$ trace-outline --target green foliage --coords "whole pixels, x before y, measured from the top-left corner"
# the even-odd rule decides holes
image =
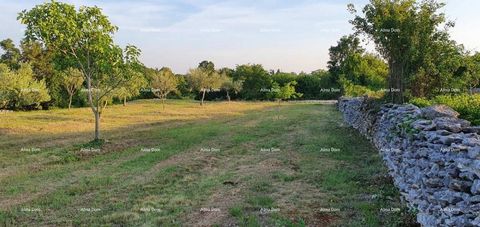
[[[152,80],[151,86],[153,94],[163,100],[164,98],[165,100],[167,96],[170,92],[177,91],[178,81],[178,80],[171,70],[170,68],[164,67],[154,74],[154,76]]]
[[[257,99],[262,100],[268,99],[268,92],[273,85],[273,81],[266,70],[264,69],[262,65],[258,64],[249,64],[245,65],[238,65],[233,75],[234,80],[240,80],[244,81],[243,86],[241,93],[242,97],[248,100],[253,100]]]
[[[386,80],[388,73],[388,67],[384,61],[373,54],[365,53],[364,49],[361,47],[359,38],[351,35],[342,37],[338,42],[336,46],[333,46],[329,49],[330,59],[328,66],[331,76],[342,89],[344,95],[351,96],[367,95],[379,96],[377,91],[386,87]]]
[[[337,99],[341,95],[340,88],[337,81],[333,78],[331,73],[323,70],[318,70],[308,74],[302,74],[297,77],[296,80],[298,84],[296,86],[296,91],[303,94],[302,98],[307,99]]]
[[[465,95],[446,96],[448,95],[438,96],[433,99],[433,102],[437,104],[444,104],[449,106],[455,110],[460,113],[460,118],[462,118],[471,121],[475,125],[480,125],[480,94],[474,95],[469,95],[463,94]]]
[[[286,100],[294,98],[298,98],[302,96],[303,94],[295,92],[295,85],[297,85],[297,81],[291,81],[282,86],[278,85],[277,82],[273,82],[272,88],[268,94],[269,99],[280,100]]]
[[[107,102],[113,95],[115,89],[127,84],[132,77],[128,70],[134,68],[139,69],[139,60],[140,50],[132,45],[127,45],[124,50],[113,43],[113,34],[117,31],[117,27],[113,25],[98,7],[81,7],[77,10],[74,5],[52,1],[47,3],[40,4],[29,10],[25,10],[20,13],[18,18],[22,24],[26,25],[25,38],[26,42],[37,41],[54,53],[57,65],[62,68],[75,67],[82,71],[86,81],[88,96],[88,101],[95,117],[95,140],[99,140],[99,122],[102,111]]]
[[[11,108],[15,109],[33,105],[33,108],[38,108],[41,102],[45,102],[50,100],[50,97],[44,81],[36,81],[33,77],[33,72],[29,64],[21,64],[19,69],[15,71],[11,71],[6,64],[0,64],[0,108]]]
[[[8,67],[14,70],[18,69],[20,65],[19,66],[21,56],[20,51],[19,49],[15,47],[15,45],[11,39],[7,39],[0,41],[0,46],[4,52],[0,57],[0,63],[6,64]]]
[[[414,91],[413,86],[419,83],[406,83],[423,67],[427,76],[423,76],[429,78],[438,74],[446,64],[438,64],[439,61],[443,63],[443,59],[449,60],[451,55],[445,50],[455,46],[450,40],[447,29],[454,25],[446,21],[444,14],[437,12],[445,5],[436,1],[422,1],[418,3],[414,0],[393,1],[385,0],[371,0],[370,3],[363,7],[361,16],[357,14],[351,22],[356,32],[368,36],[375,44],[376,49],[388,63],[390,72],[389,75],[389,88],[399,89],[400,92],[389,92],[392,102],[404,102],[404,96],[403,92],[407,90]],[[358,13],[352,5],[349,5],[349,9],[352,14]],[[445,30],[439,27],[446,23]]]
[[[228,74],[224,73],[220,75],[222,75],[222,79],[223,81],[221,86],[222,90],[223,88],[226,92],[228,102],[231,99],[230,94],[232,91],[236,96],[242,89],[243,83],[244,82],[240,80],[236,80],[226,75]]]
[[[126,100],[131,98],[140,94],[140,89],[146,86],[147,82],[143,74],[135,70],[130,68],[131,69],[127,69],[125,73],[130,73],[131,75],[130,80],[129,78],[128,83],[124,84],[119,87],[115,89],[114,94],[113,96],[123,101],[123,104],[126,105]]]
[[[75,94],[81,87],[84,81],[84,77],[82,73],[77,69],[71,68],[66,69],[61,75],[62,79],[62,84],[66,91],[68,92],[69,96],[69,103],[68,108],[71,108],[72,98]]]
[[[419,107],[425,107],[433,105],[431,104],[433,103],[429,100],[425,98],[413,98],[409,100],[409,104],[410,103]]]
[[[205,97],[205,93],[208,92],[220,89],[221,86],[224,80],[220,74],[214,70],[210,70],[207,66],[207,68],[203,67],[201,63],[200,66],[202,66],[195,69],[190,69],[187,79],[190,85],[191,89],[201,93],[202,94],[201,99],[201,104],[202,106]]]
[[[480,125],[480,94],[471,95],[465,94],[458,95],[445,95],[437,96],[431,99],[419,98],[410,99],[410,103],[420,107],[424,107],[433,105],[438,104],[443,104],[448,106],[460,113],[459,117],[471,121],[475,125]]]

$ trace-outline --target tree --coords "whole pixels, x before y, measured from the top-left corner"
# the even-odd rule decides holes
[[[37,109],[41,102],[49,101],[50,97],[44,81],[36,81],[33,77],[33,72],[29,64],[24,63],[20,64],[20,69],[13,71],[11,71],[6,64],[0,63],[0,108],[11,108],[16,109],[21,107],[32,106]]]
[[[159,97],[162,101],[163,109],[165,108],[164,101],[169,93],[177,90],[178,82],[178,80],[173,73],[170,68],[166,67],[164,67],[157,71],[152,79],[151,87],[153,92],[155,96]]]
[[[40,80],[45,80],[46,85],[49,91],[49,95],[52,97],[52,101],[54,105],[61,106],[66,106],[67,104],[65,100],[67,100],[66,95],[63,90],[63,78],[61,77],[62,73],[61,73],[55,69],[54,62],[55,61],[60,64],[63,59],[61,58],[54,59],[54,54],[42,46],[40,42],[32,41],[22,40],[20,45],[21,53],[21,62],[28,62],[31,66],[34,73],[35,79]]]
[[[125,73],[127,73],[131,74],[129,81],[125,84],[121,86],[116,89],[113,96],[118,98],[119,99],[123,102],[123,106],[126,106],[126,103],[127,99],[131,98],[140,94],[140,89],[143,87],[147,86],[147,82],[145,79],[144,75],[136,70],[132,69],[127,69]]]
[[[344,36],[338,41],[337,45],[329,48],[330,59],[328,63],[328,66],[331,77],[336,87],[341,86],[344,95],[356,94],[365,95],[362,93],[371,93],[386,87],[386,79],[388,75],[388,67],[382,59],[375,55],[365,52],[364,48],[360,45],[360,39],[352,35]]]
[[[211,73],[215,71],[215,66],[213,62],[204,60],[205,61],[200,62],[198,66],[198,68],[199,68],[208,73]]]
[[[239,80],[234,80],[234,79],[223,74],[222,76],[223,78],[223,82],[221,86],[221,88],[225,90],[226,92],[227,99],[230,103],[231,100],[230,93],[231,90],[236,96],[241,90],[243,85],[243,81]]]
[[[18,17],[22,24],[26,24],[25,37],[26,41],[37,41],[55,54],[56,58],[62,58],[63,68],[67,65],[78,68],[84,74],[88,95],[88,101],[95,118],[95,140],[100,140],[100,119],[104,105],[105,98],[111,95],[115,89],[127,83],[131,76],[126,70],[134,65],[139,64],[138,59],[141,51],[134,46],[128,44],[124,51],[113,42],[113,34],[117,31],[117,27],[113,25],[98,7],[87,7],[83,6],[76,10],[75,6],[68,4],[53,1],[36,6],[29,11],[25,10],[20,13]]]
[[[352,35],[344,36],[338,41],[336,46],[329,47],[329,53],[330,59],[327,64],[330,73],[334,81],[337,82],[341,75],[349,74],[352,70],[350,66],[355,66],[358,62],[355,61],[366,51],[360,46],[360,40],[358,37]]]
[[[251,65],[250,63],[246,65],[238,65],[233,75],[234,80],[240,80],[244,81],[241,93],[244,98],[252,100],[257,99],[268,99],[268,92],[272,85],[273,80],[272,79],[262,65],[256,64]]]
[[[216,72],[213,70],[214,71],[205,70],[204,68],[198,67],[198,68],[189,70],[188,80],[191,87],[194,90],[201,93],[201,100],[200,105],[203,105],[204,100],[206,91],[209,91],[220,88],[222,84],[222,80],[220,75]]]
[[[444,15],[437,12],[445,5],[434,0],[426,0],[418,3],[414,0],[398,0],[394,1],[386,0],[370,0],[370,3],[365,6],[362,11],[362,15],[357,14],[351,22],[357,34],[363,34],[372,39],[377,50],[387,62],[389,67],[389,85],[390,91],[400,91],[398,92],[390,92],[391,102],[398,103],[404,102],[404,91],[409,87],[406,83],[411,76],[418,72],[424,62],[423,59],[432,53],[432,48],[438,43],[447,41],[449,37],[448,32],[448,28],[453,26],[453,23],[447,22]],[[349,11],[353,14],[357,13],[353,5],[349,4]],[[446,25],[444,30],[438,27],[443,24]]]
[[[11,39],[6,39],[1,41],[0,42],[0,46],[3,50],[4,52],[0,57],[0,63],[4,63],[5,64],[11,69],[15,70],[19,68],[20,64],[20,62],[21,54],[19,49],[15,47],[15,45]]]
[[[293,98],[298,98],[302,96],[304,94],[298,93],[295,91],[295,87],[298,83],[295,81],[291,81],[282,86],[275,82],[273,84],[269,94],[270,98],[271,98],[278,101],[287,100]]]
[[[67,70],[62,73],[62,83],[65,89],[68,93],[69,94],[68,105],[68,109],[72,108],[71,107],[72,100],[73,96],[78,90],[82,85],[84,81],[84,77],[82,73],[82,72],[77,69],[73,68],[68,68]]]

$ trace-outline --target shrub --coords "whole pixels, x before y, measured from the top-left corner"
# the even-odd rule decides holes
[[[51,98],[46,87],[45,81],[38,81],[33,78],[33,72],[29,64],[22,64],[18,70],[12,72],[5,64],[0,64],[0,108],[11,108],[15,109],[20,108],[25,108],[26,106],[30,106],[34,108],[38,108],[41,102],[49,101]]]
[[[428,100],[424,98],[414,98],[409,101],[409,103],[410,103],[417,106],[422,108],[423,107],[431,106],[432,105],[431,101]]]
[[[448,106],[460,113],[460,118],[468,120],[475,125],[480,125],[480,94],[472,95],[464,94],[459,95],[447,95],[437,96],[430,100],[423,98],[415,98],[409,101],[410,103],[420,107],[424,107],[436,104],[443,104]]]
[[[472,95],[463,94],[461,95],[447,96],[449,95],[438,96],[433,99],[433,102],[437,104],[444,104],[451,107],[455,110],[460,113],[460,118],[462,118],[471,121],[475,125],[480,125],[480,94]]]

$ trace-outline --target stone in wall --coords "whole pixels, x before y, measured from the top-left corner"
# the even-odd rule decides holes
[[[480,138],[479,133],[480,127],[471,126],[470,122],[458,118],[459,114],[447,106],[441,105],[424,108],[419,108],[410,104],[400,105],[386,104],[377,109],[367,97],[358,97],[356,98],[341,98],[338,103],[338,109],[342,112],[345,122],[357,130],[371,141],[379,151],[397,187],[411,208],[418,210],[417,221],[424,226],[480,226]]]

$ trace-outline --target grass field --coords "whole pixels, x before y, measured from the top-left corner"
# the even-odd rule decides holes
[[[404,226],[412,223],[412,216],[403,205],[377,153],[368,142],[352,129],[344,125],[334,105],[324,105],[308,103],[285,103],[280,105],[268,102],[213,102],[201,107],[194,101],[168,101],[165,110],[155,99],[130,102],[127,106],[109,106],[102,117],[102,137],[107,141],[103,144],[88,143],[93,136],[93,116],[89,108],[27,112],[0,112],[0,225],[63,226],[302,226]]]

